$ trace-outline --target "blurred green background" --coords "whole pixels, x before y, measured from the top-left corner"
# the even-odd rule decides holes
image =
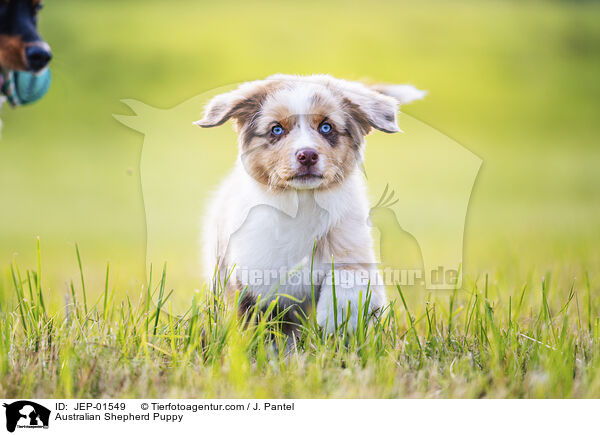
[[[5,285],[9,280],[9,265],[15,258],[21,267],[34,266],[36,235],[42,239],[45,284],[58,294],[65,290],[65,281],[77,277],[74,245],[79,243],[89,281],[101,282],[106,261],[110,261],[118,283],[127,289],[144,281],[145,218],[139,170],[143,136],[113,120],[112,113],[131,113],[119,100],[130,98],[166,109],[208,90],[233,83],[262,78],[277,72],[300,74],[327,73],[342,78],[412,84],[429,91],[427,98],[402,110],[456,140],[484,160],[472,197],[465,235],[465,271],[473,280],[487,273],[512,285],[550,271],[560,280],[570,281],[588,270],[593,283],[598,283],[600,230],[600,25],[600,4],[592,2],[446,1],[405,3],[393,1],[355,2],[302,2],[104,1],[46,0],[40,19],[41,33],[53,48],[53,82],[49,94],[34,106],[2,109],[3,130],[0,145],[0,264]]]

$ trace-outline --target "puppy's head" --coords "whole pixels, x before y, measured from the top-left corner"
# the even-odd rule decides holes
[[[41,0],[0,0],[0,68],[12,70],[37,72],[46,67],[52,56],[49,46],[40,36],[37,30],[37,19],[41,4]]]
[[[362,157],[365,137],[373,128],[388,133],[400,132],[397,123],[397,105],[422,97],[424,93],[410,86],[371,88],[361,83],[335,79],[326,75],[303,76],[274,75],[265,80],[246,83],[235,90],[215,97],[207,105],[204,118],[195,123],[202,127],[216,127],[233,118],[238,132],[241,159],[249,175],[273,189],[325,189],[341,184],[350,173],[355,170]]]

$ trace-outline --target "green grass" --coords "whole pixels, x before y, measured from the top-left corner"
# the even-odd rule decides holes
[[[184,315],[173,315],[165,266],[157,280],[150,280],[131,297],[117,298],[123,291],[113,286],[108,265],[105,282],[95,301],[88,298],[79,252],[80,282],[71,285],[62,309],[49,309],[44,289],[38,242],[38,269],[22,273],[16,264],[12,265],[13,289],[0,291],[0,397],[196,397],[367,398],[428,397],[477,398],[488,397],[533,398],[598,397],[600,393],[600,324],[588,280],[582,288],[555,286],[549,274],[538,282],[527,282],[517,288],[496,288],[487,275],[477,282],[471,282],[462,290],[429,293],[420,303],[409,305],[402,289],[377,319],[368,316],[368,295],[361,296],[357,331],[350,333],[343,319],[338,319],[337,334],[325,335],[312,316],[302,319],[299,333],[294,342],[281,331],[282,313],[276,314],[276,301],[261,309],[256,307],[243,316],[238,314],[239,293],[228,304],[221,296],[221,289],[197,291],[190,296]]]

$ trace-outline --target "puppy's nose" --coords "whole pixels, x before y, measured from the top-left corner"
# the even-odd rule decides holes
[[[48,64],[52,57],[52,55],[49,49],[39,46],[35,45],[26,48],[25,53],[29,69],[35,72],[42,70]]]
[[[296,157],[299,163],[305,166],[309,167],[317,163],[319,156],[316,150],[309,148],[299,150],[296,154]]]

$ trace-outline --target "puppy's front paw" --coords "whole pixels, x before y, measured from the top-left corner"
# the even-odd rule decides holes
[[[348,297],[351,295],[336,294],[336,300],[337,304],[334,304],[332,291],[330,289],[325,295],[322,291],[317,307],[317,323],[328,333],[332,333],[343,324],[348,318],[348,330],[352,331],[355,330],[358,322],[358,296],[354,297]]]
[[[329,285],[322,289],[316,309],[317,323],[328,333],[333,333],[336,329],[336,325],[339,329],[347,320],[347,328],[350,332],[356,330],[359,316],[359,311],[364,310],[366,296],[364,292],[361,294],[359,290],[353,289],[336,289],[336,304],[334,304],[333,297],[333,291]],[[383,289],[370,293],[370,300],[368,312],[370,314],[377,313],[385,304],[385,295]],[[359,299],[362,301],[359,308]],[[336,312],[335,308],[337,308],[337,318]],[[360,313],[361,316],[365,314]]]

